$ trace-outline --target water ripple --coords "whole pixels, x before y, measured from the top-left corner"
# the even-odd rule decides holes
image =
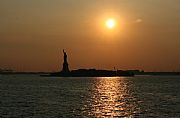
[[[69,117],[108,117],[110,118],[115,117],[125,117],[129,118],[140,117],[180,117],[180,92],[178,89],[180,86],[180,77],[160,77],[156,76],[146,77],[135,77],[131,78],[125,77],[117,77],[83,78],[44,78],[32,75],[34,76],[0,76],[0,117],[5,118],[17,118],[21,117],[36,118],[46,118]]]

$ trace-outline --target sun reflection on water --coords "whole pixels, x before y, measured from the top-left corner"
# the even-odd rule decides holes
[[[95,110],[95,114],[99,116],[118,116],[117,112],[116,114],[116,111],[120,110],[123,111],[124,109],[125,108],[120,108],[118,107],[119,105],[117,101],[119,96],[126,94],[123,92],[125,92],[124,90],[126,90],[126,86],[119,83],[117,78],[101,78],[99,82],[96,86],[97,86],[97,90],[99,95],[95,98],[97,102],[99,102],[100,103],[96,109]],[[119,88],[123,88],[123,90],[123,91],[117,89]],[[123,82],[123,77],[122,80]]]
[[[87,98],[90,100],[87,100],[88,104],[86,104],[85,109],[89,109],[88,116],[101,117],[126,117],[130,118],[135,116],[134,115],[137,111],[137,106],[135,102],[135,98],[132,97],[129,91],[129,84],[130,84],[127,80],[127,78],[119,77],[99,77],[101,78],[96,78],[95,83],[93,84],[90,98]]]

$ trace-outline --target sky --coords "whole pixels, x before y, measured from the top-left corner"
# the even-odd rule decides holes
[[[0,68],[8,69],[12,69],[16,71],[58,71],[62,70],[63,56],[62,50],[65,49],[68,55],[68,60],[70,69],[88,68],[107,69],[112,69],[116,66],[116,69],[138,69],[148,71],[180,71],[180,13],[180,0],[0,0]],[[107,18],[112,18],[116,20],[117,25],[113,30],[109,30],[104,24]]]

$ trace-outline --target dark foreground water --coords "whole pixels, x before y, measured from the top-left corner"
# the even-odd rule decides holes
[[[35,75],[0,75],[0,118],[45,118],[76,117],[125,117],[129,118],[140,117],[158,117],[162,118],[166,117],[179,118],[180,116],[180,76],[169,76],[165,77],[161,76],[148,76],[126,77],[118,77],[82,78],[62,78],[58,77],[56,78],[50,77],[46,78]]]

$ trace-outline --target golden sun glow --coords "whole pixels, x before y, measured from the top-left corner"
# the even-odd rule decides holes
[[[107,19],[105,23],[106,27],[109,29],[113,29],[116,25],[116,21],[113,19]]]

